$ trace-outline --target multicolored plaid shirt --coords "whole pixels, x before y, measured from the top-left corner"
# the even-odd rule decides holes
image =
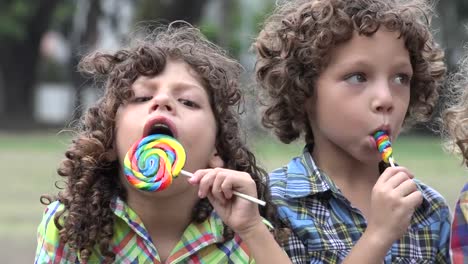
[[[278,207],[280,218],[291,227],[292,231],[288,240],[283,246],[293,263],[341,263],[365,231],[367,223],[363,215],[358,209],[354,208],[328,176],[316,166],[306,146],[302,156],[293,158],[287,166],[273,171],[270,175],[270,184],[273,201]],[[399,240],[395,242],[385,256],[384,263],[450,263],[449,254],[450,214],[448,207],[442,196],[429,187],[417,181],[418,186],[424,197],[422,205],[415,210],[408,232]]]
[[[172,251],[165,263],[169,264],[182,263],[255,263],[250,255],[246,245],[237,235],[231,240],[223,242],[223,221],[214,211],[210,217],[200,224],[191,223],[184,232],[181,239]],[[116,198],[111,204],[116,217],[112,245],[112,249],[116,256],[115,263],[161,263],[160,258],[149,234],[137,214],[120,199]],[[64,207],[58,202],[54,202],[48,206],[38,229],[38,244],[36,252],[35,263],[80,263],[79,256],[65,244],[60,242],[58,229],[54,223],[54,215]],[[96,246],[88,263],[100,263],[103,259]]]
[[[452,228],[451,247],[452,253],[453,263],[457,264],[462,263],[468,263],[468,199],[468,182],[463,188],[460,195],[459,199],[456,204],[453,221]]]

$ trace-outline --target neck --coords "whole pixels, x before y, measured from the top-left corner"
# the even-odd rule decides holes
[[[181,193],[165,196],[153,193],[143,193],[132,188],[128,188],[128,204],[137,214],[152,237],[160,236],[165,237],[171,237],[175,236],[179,239],[187,226],[191,223],[192,213],[193,209],[198,200],[197,192],[197,188],[192,188]]]
[[[353,207],[358,208],[366,219],[369,217],[372,190],[380,174],[379,171],[378,164],[370,162],[363,162],[355,159],[340,148],[334,148],[325,146],[317,143],[314,147],[312,154],[319,168],[325,172],[339,189],[344,196],[349,200]]]
[[[340,148],[334,147],[334,148],[322,143],[317,142],[314,147],[311,153],[318,167],[327,174],[340,189],[356,188],[363,189],[361,188],[372,189],[380,174],[379,171],[378,164],[357,160]]]

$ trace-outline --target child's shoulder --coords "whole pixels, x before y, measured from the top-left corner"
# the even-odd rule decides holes
[[[55,217],[58,213],[64,209],[64,205],[57,201],[55,201],[48,205],[44,212],[41,222],[37,229],[37,246],[35,260],[36,263],[68,263],[68,260],[72,259],[76,259],[76,255],[70,251],[68,247],[61,243],[60,238],[60,231],[56,223]],[[63,221],[59,221],[59,224],[63,225]],[[60,254],[56,253],[60,251]],[[62,220],[63,218],[59,219]]]
[[[55,223],[55,216],[56,214],[64,209],[64,205],[58,201],[54,201],[47,206],[43,214],[43,216],[40,224],[38,228],[38,232],[40,233],[44,233],[44,235],[49,234],[49,235],[53,233],[57,235],[58,233],[58,229]]]
[[[43,213],[43,219],[47,219],[55,216],[56,214],[64,209],[64,205],[59,201],[57,200],[52,202],[45,208],[45,209]]]
[[[297,156],[292,158],[287,164],[270,172],[269,175],[269,179],[270,185],[280,184],[281,182],[285,182],[294,178],[301,178],[304,176],[308,177],[309,171],[305,160],[302,154],[301,156]]]
[[[417,179],[413,179],[422,193],[424,197],[424,199],[431,203],[432,204],[436,204],[442,206],[447,206],[447,203],[444,197],[437,191],[428,185]]]
[[[415,182],[422,193],[423,197],[423,201],[422,205],[418,209],[419,213],[426,216],[426,217],[430,217],[434,219],[448,219],[450,215],[449,207],[444,197],[437,191],[431,187],[417,179],[414,179]]]
[[[272,202],[278,205],[283,205],[288,206],[289,202],[295,203],[294,201],[299,198],[307,196],[315,192],[318,192],[324,188],[324,184],[320,177],[314,177],[314,181],[311,181],[311,175],[315,175],[319,176],[316,171],[317,169],[313,164],[310,157],[306,156],[309,154],[304,154],[293,158],[284,166],[274,170],[269,174],[268,183],[271,195]]]
[[[468,183],[467,181],[461,190],[460,189],[460,194],[463,194],[468,193]]]

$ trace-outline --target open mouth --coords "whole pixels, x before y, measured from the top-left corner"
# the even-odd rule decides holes
[[[171,137],[174,137],[174,134],[168,125],[159,123],[160,124],[156,124],[152,125],[148,132],[147,136],[156,134],[160,134],[167,135]]]
[[[372,132],[371,136],[373,136],[374,137],[377,132],[382,132],[390,137],[391,136],[391,132],[389,126],[383,126],[379,127],[379,128]]]

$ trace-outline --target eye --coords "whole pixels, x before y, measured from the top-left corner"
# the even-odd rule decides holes
[[[353,74],[346,76],[345,79],[348,82],[352,84],[360,84],[367,81],[366,77],[364,73],[353,73]]]
[[[192,100],[184,99],[179,99],[178,101],[186,106],[190,107],[191,108],[199,108],[199,105],[193,101]]]
[[[394,79],[394,82],[399,85],[409,86],[408,85],[410,84],[411,80],[411,76],[407,74],[401,73],[402,74],[397,74]]]
[[[132,103],[139,103],[148,101],[152,99],[154,97],[150,96],[137,96],[139,97],[135,97],[132,99],[131,100]]]

